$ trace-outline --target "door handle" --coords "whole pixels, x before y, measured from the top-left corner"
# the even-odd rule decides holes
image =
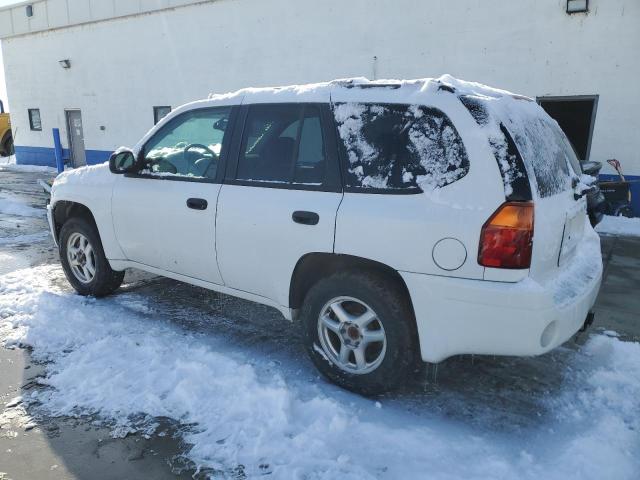
[[[317,213],[308,211],[295,211],[292,215],[292,220],[297,223],[305,225],[317,225],[319,222],[319,216]]]
[[[198,198],[189,198],[186,203],[188,208],[196,210],[206,210],[208,206],[208,204],[207,200]]]

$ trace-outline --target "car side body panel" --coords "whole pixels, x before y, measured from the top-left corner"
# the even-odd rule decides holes
[[[332,253],[336,215],[343,193],[253,187],[236,185],[223,185],[220,195],[216,228],[218,261],[225,286],[270,298],[283,306],[288,305],[291,279],[298,260],[310,252]],[[320,221],[314,225],[294,223],[292,216],[295,211],[307,211],[317,213]]]
[[[125,260],[126,258],[117,240],[112,220],[111,207],[111,202],[113,187],[117,177],[110,172],[107,163],[63,172],[56,179],[52,194],[50,205],[51,210],[54,211],[61,201],[73,202],[87,207],[91,212],[97,225],[105,254],[108,260]]]
[[[457,129],[466,148],[470,164],[468,173],[461,179],[444,187],[422,193],[408,194],[390,192],[381,194],[367,193],[366,189],[347,191],[338,214],[336,230],[336,253],[360,256],[388,265],[394,270],[465,278],[482,279],[485,269],[477,263],[479,236],[483,224],[505,199],[500,173],[485,136],[480,131],[470,114],[450,92],[441,92],[428,107],[435,107],[447,114]],[[514,281],[527,276],[524,270]]]

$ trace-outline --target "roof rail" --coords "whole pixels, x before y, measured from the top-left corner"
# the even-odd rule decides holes
[[[367,89],[374,88],[381,88],[398,89],[401,87],[401,83],[385,82],[387,83],[377,82],[369,82],[365,80],[355,79],[349,79],[345,80],[337,80],[330,82],[348,89],[355,88]]]
[[[456,93],[456,91],[454,87],[450,85],[442,83],[440,83],[438,87],[438,91],[442,90],[445,91],[452,93]]]

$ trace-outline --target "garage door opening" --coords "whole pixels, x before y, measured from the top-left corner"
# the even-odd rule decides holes
[[[597,107],[598,95],[590,96],[538,97],[537,101],[548,114],[557,121],[573,146],[579,160],[584,161],[589,159],[593,130]]]

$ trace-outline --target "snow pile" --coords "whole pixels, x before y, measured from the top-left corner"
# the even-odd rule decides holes
[[[10,155],[12,156],[0,157],[0,166],[7,165],[15,165],[16,163],[16,159],[15,155]]]
[[[0,214],[10,215],[24,217],[41,217],[45,215],[44,209],[37,209],[24,204],[24,203],[5,197],[0,197]]]
[[[52,286],[61,274],[55,267],[40,267],[0,276],[0,337],[9,345],[31,345],[36,359],[50,362],[44,383],[52,388],[23,394],[22,404],[38,402],[51,413],[62,415],[98,414],[104,419],[115,423],[118,436],[142,427],[152,428],[153,417],[166,416],[192,426],[185,431],[185,441],[193,446],[188,455],[197,463],[229,473],[240,469],[250,478],[269,473],[271,478],[355,479],[398,478],[495,479],[634,479],[640,469],[640,345],[602,336],[591,339],[582,353],[576,353],[559,392],[547,396],[552,418],[541,417],[535,427],[510,433],[495,431],[489,423],[476,429],[426,410],[421,416],[346,393],[318,381],[310,385],[294,378],[287,381],[278,368],[258,369],[254,359],[232,349],[223,338],[198,335],[170,324],[161,317],[129,308],[113,299],[87,299],[61,292]]]
[[[640,236],[640,218],[629,218],[617,216],[618,217],[610,216],[604,216],[601,222],[596,227],[596,231],[603,234],[629,236]]]
[[[577,359],[575,371],[567,374],[574,377],[572,381],[583,385],[578,391],[567,393],[549,401],[555,411],[553,430],[556,435],[549,435],[546,447],[557,455],[554,466],[557,470],[539,478],[626,479],[638,478],[640,465],[640,344],[625,342],[600,334],[591,338],[584,348],[581,357]],[[567,442],[558,442],[557,438],[572,433],[571,429],[577,428],[581,425],[589,425]],[[584,362],[578,367],[577,362]]]

